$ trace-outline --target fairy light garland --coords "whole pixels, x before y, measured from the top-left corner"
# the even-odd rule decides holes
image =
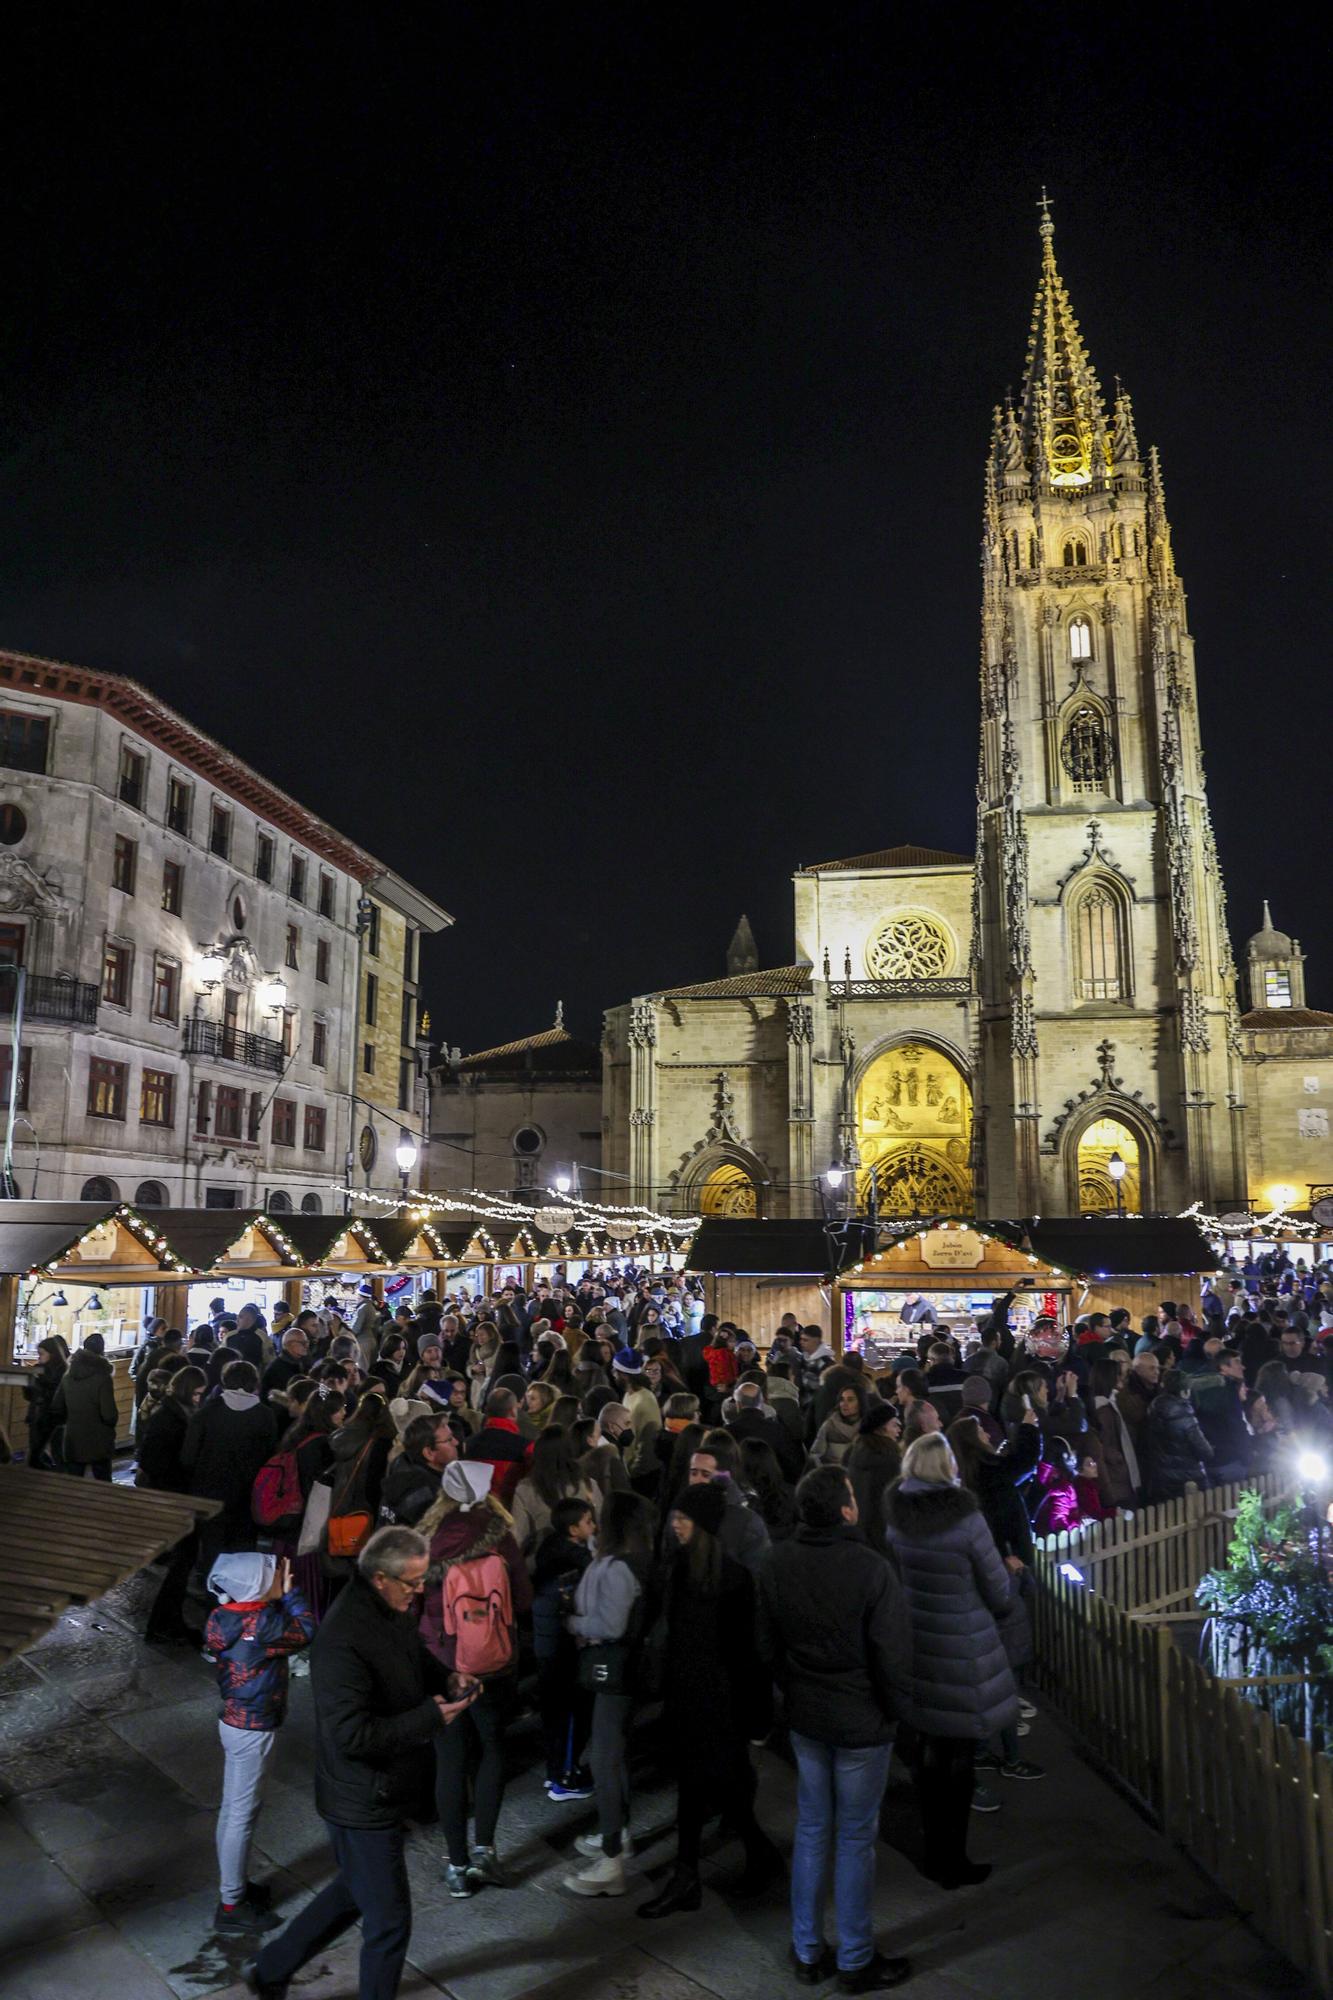
[[[1299,1218],[1278,1207],[1261,1216],[1247,1217],[1241,1222],[1229,1222],[1204,1212],[1201,1201],[1197,1201],[1181,1213],[1181,1219],[1194,1222],[1206,1234],[1220,1240],[1239,1239],[1261,1239],[1287,1237],[1305,1241],[1317,1240],[1322,1233],[1319,1226],[1311,1220]]]
[[[544,1196],[539,1203],[520,1202],[474,1189],[455,1197],[412,1190],[399,1194],[341,1187],[334,1190],[337,1195],[371,1201],[386,1210],[423,1221],[432,1214],[454,1214],[536,1229],[538,1213],[554,1206],[569,1210],[573,1217],[571,1228],[638,1240],[650,1234],[664,1235],[680,1243],[696,1235],[701,1219],[697,1216],[668,1216],[639,1205],[607,1206],[591,1203],[578,1196]]]

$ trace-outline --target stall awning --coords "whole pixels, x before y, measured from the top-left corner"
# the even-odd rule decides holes
[[[866,1254],[867,1238],[862,1225],[832,1224],[809,1218],[761,1220],[748,1218],[706,1218],[701,1222],[685,1263],[690,1272],[735,1275],[779,1275],[827,1278],[837,1274]]]
[[[0,1467],[0,1518],[4,1523],[3,1547],[0,1551],[0,1665],[38,1641],[70,1605],[98,1598],[184,1538],[202,1520],[220,1511],[216,1501],[88,1481],[8,1465]]]
[[[1217,1270],[1220,1258],[1194,1220],[1175,1217],[1104,1217],[1036,1218],[1021,1226],[1035,1255],[1080,1274],[1112,1277],[1185,1275]]]

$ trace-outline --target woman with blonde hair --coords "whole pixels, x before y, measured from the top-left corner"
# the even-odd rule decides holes
[[[540,1380],[529,1383],[525,1391],[517,1415],[520,1434],[529,1441],[534,1441],[543,1434],[550,1420],[551,1412],[558,1398],[558,1390],[550,1383]]]
[[[889,1490],[885,1508],[887,1549],[903,1583],[913,1644],[912,1693],[905,1717],[918,1736],[914,1774],[925,1834],[924,1873],[947,1889],[984,1882],[991,1867],[969,1861],[966,1850],[978,1744],[1018,1722],[1019,1698],[996,1620],[1007,1612],[1014,1596],[1010,1571],[1023,1567],[1014,1557],[1003,1563],[976,1496],[961,1485],[954,1455],[942,1434],[919,1436],[904,1455],[902,1476]]]

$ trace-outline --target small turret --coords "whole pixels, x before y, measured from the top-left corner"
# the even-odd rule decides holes
[[[756,942],[747,916],[741,915],[727,952],[727,974],[732,977],[759,971],[760,963]]]
[[[1255,1009],[1290,1009],[1305,1007],[1304,956],[1297,940],[1275,929],[1269,903],[1264,899],[1262,928],[1249,939],[1246,954],[1251,1007]]]

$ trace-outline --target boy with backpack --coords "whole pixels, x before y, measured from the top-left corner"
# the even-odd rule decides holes
[[[279,1921],[270,1911],[268,1887],[249,1882],[247,1868],[250,1840],[260,1807],[268,1762],[287,1705],[289,1656],[311,1644],[315,1621],[302,1595],[292,1587],[290,1565],[269,1554],[238,1552],[216,1557],[207,1585],[220,1602],[206,1626],[205,1648],[215,1661],[223,1706],[218,1728],[224,1754],[224,1785],[217,1826],[220,1898],[214,1921],[215,1932],[238,1933],[271,1928]]]
[[[430,1557],[420,1626],[422,1641],[447,1670],[481,1681],[481,1694],[452,1727],[435,1738],[437,1808],[449,1851],[444,1883],[452,1898],[470,1897],[478,1886],[513,1887],[513,1878],[499,1863],[494,1842],[504,1787],[503,1730],[516,1685],[518,1658],[517,1619],[532,1607],[531,1584],[506,1511],[491,1491],[493,1468],[489,1462],[459,1460],[445,1467],[440,1497],[419,1521],[417,1531],[429,1541]],[[467,1839],[469,1767],[479,1749],[474,1786],[475,1842],[470,1854]]]
[[[539,1545],[534,1560],[533,1636],[547,1773],[544,1789],[554,1802],[586,1800],[594,1795],[591,1779],[582,1764],[590,1730],[593,1696],[577,1686],[577,1646],[563,1624],[562,1613],[573,1609],[573,1593],[579,1578],[592,1561],[597,1518],[591,1505],[576,1495],[559,1500],[551,1512],[550,1529]]]

